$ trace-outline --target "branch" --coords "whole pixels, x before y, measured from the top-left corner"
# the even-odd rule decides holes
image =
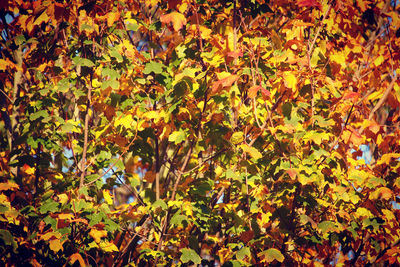
[[[88,86],[88,92],[86,110],[84,126],[84,139],[83,152],[82,156],[80,169],[81,171],[79,188],[82,188],[84,185],[84,180],[86,172],[86,167],[85,169],[86,163],[86,159],[88,143],[88,135],[89,115],[89,111],[91,103],[91,92],[92,90],[91,81],[89,81]]]

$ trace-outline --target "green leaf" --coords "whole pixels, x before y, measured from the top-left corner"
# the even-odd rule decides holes
[[[115,80],[119,78],[120,78],[120,74],[115,70],[110,68],[103,68],[102,71],[102,76],[106,76],[111,80]]]
[[[56,202],[51,199],[50,199],[44,203],[39,209],[40,213],[44,214],[50,212],[56,212],[58,207],[59,203]]]
[[[115,48],[111,50],[110,55],[111,56],[117,59],[118,64],[119,63],[123,62],[123,58],[116,48]]]
[[[154,208],[160,207],[164,210],[166,210],[168,207],[166,203],[161,199],[157,200],[152,204],[153,209]]]
[[[277,262],[282,262],[284,261],[284,257],[280,251],[274,248],[271,248],[267,250],[262,252],[261,254],[265,256],[265,260],[269,263],[273,262],[275,260],[279,261]]]
[[[243,247],[243,248],[239,250],[236,254],[236,256],[238,260],[243,260],[247,255],[250,259],[251,253],[249,247]]]
[[[201,259],[200,257],[194,250],[190,249],[183,248],[181,258],[180,258],[183,263],[187,263],[187,262],[191,261],[196,264],[200,264],[201,263]]]
[[[101,85],[101,89],[105,89],[109,87],[111,87],[113,89],[118,89],[120,85],[118,81],[116,80],[110,80],[106,81],[103,81]]]
[[[186,139],[186,135],[184,131],[182,130],[178,130],[180,131],[175,131],[171,134],[170,135],[168,139],[171,142],[175,142],[173,143],[178,144],[182,142]]]
[[[30,120],[32,120],[32,121],[37,119],[41,117],[45,118],[48,117],[48,114],[46,110],[40,110],[30,115]]]
[[[334,222],[328,221],[324,221],[318,224],[318,228],[322,230],[323,233],[335,231],[336,230],[336,226]]]
[[[175,213],[171,219],[171,221],[170,221],[172,225],[177,225],[175,226],[182,225],[182,221],[188,221],[188,220],[187,216],[181,214]]]
[[[72,59],[76,66],[77,65],[89,67],[92,67],[96,65],[91,61],[92,60],[86,58],[82,58],[78,56],[77,56]]]
[[[145,65],[145,69],[143,71],[144,74],[150,74],[152,72],[156,74],[160,74],[164,71],[162,70],[164,65],[162,63],[154,62],[156,61],[151,61]]]
[[[4,241],[5,245],[11,245],[15,248],[17,248],[17,245],[12,235],[8,230],[0,229],[0,239],[2,239]]]

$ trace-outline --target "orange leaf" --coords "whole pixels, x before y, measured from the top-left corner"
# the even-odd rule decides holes
[[[120,17],[120,13],[118,12],[112,12],[107,14],[107,26],[110,27],[117,21],[118,21]]]
[[[155,173],[151,171],[147,171],[143,179],[147,182],[150,183],[152,183],[155,179],[156,175]]]
[[[79,253],[75,253],[76,254],[72,254],[70,257],[70,262],[72,266],[73,262],[74,264],[76,260],[78,260],[80,264],[80,266],[86,266],[85,262],[81,255]]]
[[[352,99],[357,100],[359,96],[359,93],[355,92],[350,92],[348,93],[343,96],[343,100],[350,99]]]
[[[172,23],[173,27],[175,31],[179,31],[185,24],[186,26],[186,19],[184,15],[178,12],[175,11],[168,14],[166,14],[160,17],[160,21],[165,24]]]
[[[250,87],[248,91],[248,96],[249,98],[253,98],[257,96],[257,92],[261,89],[262,89],[262,87],[258,85],[253,85],[255,86]]]
[[[212,88],[212,92],[213,94],[218,92],[227,87],[233,86],[232,85],[238,78],[238,76],[236,75],[231,75],[218,81],[213,84]]]
[[[288,173],[292,180],[293,179],[294,180],[296,178],[297,174],[296,170],[292,169],[288,169],[286,172]]]

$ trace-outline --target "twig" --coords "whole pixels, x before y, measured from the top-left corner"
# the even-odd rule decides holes
[[[87,102],[85,118],[84,127],[84,137],[83,152],[82,156],[80,169],[81,171],[79,188],[82,188],[84,185],[84,180],[86,172],[86,168],[85,167],[86,163],[86,159],[88,143],[88,137],[89,117],[89,111],[91,103],[91,93],[92,89],[91,82],[89,82],[88,85],[88,91]]]

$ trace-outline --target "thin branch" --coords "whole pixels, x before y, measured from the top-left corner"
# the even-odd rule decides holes
[[[89,111],[91,104],[91,94],[92,90],[91,81],[89,81],[88,86],[88,92],[86,110],[84,126],[84,137],[83,152],[82,156],[80,169],[81,171],[79,188],[82,188],[84,185],[84,180],[86,172],[86,167],[85,169],[86,163],[86,159],[88,143],[88,137],[89,117]]]

